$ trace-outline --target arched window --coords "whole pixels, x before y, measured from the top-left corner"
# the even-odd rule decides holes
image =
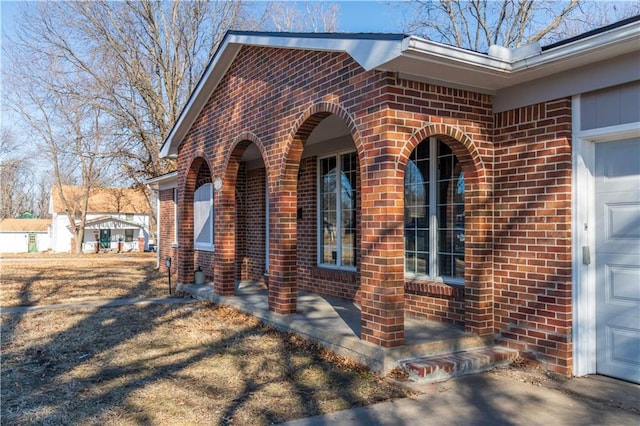
[[[464,274],[464,176],[460,163],[449,147],[441,141],[432,137],[420,143],[411,154],[405,174],[405,208],[404,212],[405,222],[405,274],[413,276],[424,276],[434,279],[441,278],[446,281],[456,284],[463,284]]]
[[[197,188],[194,194],[194,248],[204,250],[213,250],[214,246],[213,205],[213,187],[211,183],[205,183]]]

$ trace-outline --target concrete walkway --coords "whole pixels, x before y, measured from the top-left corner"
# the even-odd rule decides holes
[[[260,319],[278,330],[291,331],[308,338],[341,355],[361,363],[373,370],[384,375],[398,366],[398,360],[410,359],[433,354],[457,351],[484,346],[485,342],[477,336],[451,325],[439,322],[405,318],[405,345],[399,347],[385,348],[360,340],[360,308],[353,303],[303,291],[299,292],[297,302],[297,313],[288,315],[280,315],[268,310],[268,289],[261,284],[248,282],[240,282],[234,296],[221,296],[214,294],[213,287],[210,283],[198,285],[190,284],[178,284],[177,293],[184,292],[196,299],[231,306]]]
[[[556,389],[524,383],[491,373],[484,373],[456,378],[446,382],[420,386],[421,394],[416,397],[403,399],[287,422],[286,426],[361,425],[387,425],[391,426],[412,425],[537,425],[545,426],[560,425],[640,425],[640,386],[599,376],[570,379]]]

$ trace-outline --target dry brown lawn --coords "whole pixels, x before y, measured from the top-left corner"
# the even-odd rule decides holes
[[[360,366],[293,335],[274,331],[253,318],[230,308],[196,302],[189,304],[142,304],[96,309],[55,310],[2,315],[1,424],[119,424],[238,424],[243,425],[270,424],[406,396],[405,390]],[[2,262],[2,303],[21,301],[21,291],[29,295],[29,303],[66,301],[62,295],[67,291],[79,298],[110,294],[114,297],[150,296],[166,293],[166,277],[154,277],[153,259],[119,262],[73,262],[63,259],[56,262],[30,262],[27,267],[17,262]],[[105,282],[96,273],[97,268],[113,278]],[[15,288],[20,276],[32,283]],[[17,296],[5,297],[5,285]],[[89,291],[91,281],[99,290]],[[117,290],[104,289],[112,283]],[[47,285],[58,290],[48,293]],[[130,275],[138,277],[130,280],[122,277]],[[77,285],[82,289],[69,289]]]
[[[117,254],[98,253],[79,256],[43,254],[3,255],[0,265],[0,280],[2,284],[0,296],[0,305],[4,307],[19,306],[42,305],[103,299],[142,297],[161,297],[168,294],[167,274],[162,274],[155,270],[156,261],[154,253]]]

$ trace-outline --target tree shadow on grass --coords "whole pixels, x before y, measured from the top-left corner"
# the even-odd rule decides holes
[[[177,321],[191,321],[193,313],[200,309],[217,310],[217,306],[199,303],[192,305],[131,305],[121,307],[65,311],[68,322],[61,330],[48,334],[46,340],[37,342],[24,349],[11,347],[10,342],[3,351],[3,376],[2,417],[14,424],[25,424],[35,422],[45,424],[63,424],[82,422],[100,422],[113,411],[126,412],[126,418],[143,423],[153,423],[153,413],[131,406],[130,396],[158,383],[177,380],[191,367],[205,360],[233,353],[236,358],[233,367],[241,382],[239,387],[232,391],[234,397],[225,401],[225,406],[219,408],[218,423],[226,423],[238,416],[242,417],[254,395],[265,390],[274,381],[286,381],[298,396],[298,403],[305,406],[300,411],[301,415],[320,413],[320,403],[315,400],[313,389],[305,386],[296,371],[300,366],[289,359],[298,349],[284,337],[282,342],[278,341],[277,357],[259,358],[266,355],[250,349],[255,340],[267,335],[277,333],[253,319],[237,329],[232,329],[212,342],[176,348],[168,347],[157,353],[156,348],[131,348],[131,343],[163,327],[170,327],[171,333]],[[278,407],[264,406],[261,411],[265,421],[281,421],[288,418]],[[231,392],[220,385],[213,387],[204,376],[198,386],[214,397],[222,392]],[[123,345],[133,351],[146,351],[127,361],[116,359]],[[2,323],[3,335],[16,327],[25,317],[20,315]],[[280,365],[285,366],[277,376],[265,376],[260,372],[267,372]],[[316,365],[320,359],[310,356],[306,366]],[[357,401],[355,394],[346,396],[349,401]],[[47,312],[29,314],[37,318]]]

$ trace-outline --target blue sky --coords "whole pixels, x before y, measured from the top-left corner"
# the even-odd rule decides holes
[[[346,1],[328,1],[338,5],[339,9],[339,31],[344,32],[402,32],[401,26],[399,6],[402,0],[373,1],[366,0],[350,0]],[[15,17],[15,12],[19,2],[12,1],[0,0],[0,13],[2,16],[2,27],[5,32]]]

